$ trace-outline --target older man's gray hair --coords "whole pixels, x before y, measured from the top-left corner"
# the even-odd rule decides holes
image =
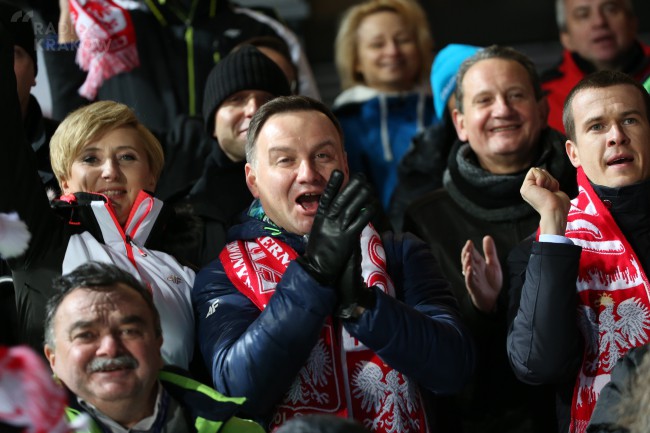
[[[481,61],[491,59],[501,59],[514,61],[522,65],[528,74],[534,91],[536,100],[540,100],[544,95],[541,85],[541,81],[537,72],[535,65],[532,60],[522,53],[510,47],[496,45],[492,45],[478,51],[473,55],[465,60],[460,66],[456,76],[456,88],[455,92],[456,104],[457,109],[462,113],[464,112],[463,101],[464,91],[462,83],[466,73],[472,66]]]
[[[558,28],[560,32],[566,32],[567,30],[566,9],[565,5],[567,0],[556,0],[555,3],[556,21]],[[633,14],[634,10],[633,9],[632,0],[622,0],[623,6],[629,14]]]

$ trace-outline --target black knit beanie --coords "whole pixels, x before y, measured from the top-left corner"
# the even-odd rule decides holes
[[[214,131],[214,115],[216,111],[226,98],[235,93],[244,90],[260,90],[268,92],[275,96],[285,96],[290,94],[290,88],[286,77],[280,68],[269,58],[254,47],[249,45],[245,45],[240,48],[228,54],[213,67],[207,79],[204,93],[203,114],[207,131],[211,136]]]
[[[35,40],[34,31],[32,23],[32,19],[33,11],[25,11],[15,6],[4,1],[0,1],[0,19],[6,27],[13,39],[14,44],[23,48],[32,59],[34,64],[34,73],[37,74],[37,58],[35,46]]]

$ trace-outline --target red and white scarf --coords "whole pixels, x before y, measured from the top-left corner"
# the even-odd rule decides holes
[[[271,424],[272,430],[294,416],[312,413],[322,413],[357,419],[373,432],[388,433],[427,432],[427,427],[421,401],[416,385],[405,376],[388,366],[375,354],[347,332],[342,326],[335,326],[332,319],[328,317],[316,345],[285,396],[284,401],[277,406]],[[265,308],[290,262],[297,257],[297,253],[288,245],[273,237],[266,236],[249,241],[235,241],[228,244],[221,252],[220,259],[231,282],[261,310]],[[372,226],[367,226],[361,234],[362,274],[367,286],[376,286],[391,296],[395,295],[393,283],[386,271],[386,255],[379,236]]]
[[[77,52],[76,61],[83,70],[88,72],[86,79],[79,91],[80,95],[91,100],[95,98],[99,89],[104,81],[122,72],[127,72],[140,65],[137,49],[135,33],[129,12],[112,0],[70,0],[70,13],[80,44]]]
[[[574,390],[570,432],[581,433],[585,431],[602,388],[610,379],[610,373],[617,360],[631,348],[643,345],[650,340],[650,285],[637,257],[607,208],[594,191],[583,170],[578,168],[579,195],[572,201],[568,217],[566,236],[572,239],[573,243],[582,247],[577,285],[578,303],[578,323],[585,340],[585,348],[583,359]]]
[[[68,402],[65,390],[54,382],[49,370],[43,361],[32,349],[25,346],[19,346],[11,348],[0,346],[0,423],[18,427],[24,427],[24,433],[65,433],[73,431],[66,422],[65,411]]]

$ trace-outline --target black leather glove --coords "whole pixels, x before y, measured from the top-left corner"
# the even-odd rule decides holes
[[[338,283],[344,268],[352,253],[354,247],[359,245],[361,232],[377,211],[378,203],[369,184],[365,180],[364,176],[359,174],[352,177],[347,185],[341,189],[344,178],[342,171],[334,170],[320,199],[319,205],[310,234],[305,254],[297,259],[300,264],[311,276],[324,285],[334,286]]]
[[[365,309],[370,309],[374,307],[376,300],[375,292],[372,288],[368,288],[363,280],[361,272],[361,254],[360,245],[358,242],[346,265],[338,285],[338,292],[339,296],[336,314],[340,319],[357,319]]]

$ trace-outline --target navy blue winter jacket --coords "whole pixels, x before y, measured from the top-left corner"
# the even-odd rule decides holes
[[[262,312],[230,282],[219,259],[201,270],[195,281],[192,298],[197,320],[199,345],[217,390],[226,395],[243,396],[247,398],[244,408],[246,414],[256,418],[267,418],[289,388],[316,343],[325,320],[334,310],[336,302],[336,288],[319,285],[296,261],[290,263],[266,308]],[[340,322],[348,332],[381,357],[387,364],[408,376],[422,387],[434,393],[447,394],[459,391],[472,373],[474,358],[473,346],[468,333],[458,318],[458,306],[427,245],[411,235],[397,236],[389,233],[382,236],[387,259],[387,267],[395,286],[396,300],[376,288],[377,301],[374,308],[365,311],[358,320]],[[279,238],[302,255],[307,237],[290,234],[273,225],[246,216],[244,222],[228,231],[230,240],[247,240],[269,235]]]

